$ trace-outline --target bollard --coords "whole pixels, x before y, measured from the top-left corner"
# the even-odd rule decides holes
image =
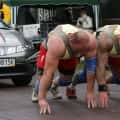
[[[77,99],[76,93],[76,89],[74,88],[67,87],[66,90],[66,95],[68,98],[69,99]]]

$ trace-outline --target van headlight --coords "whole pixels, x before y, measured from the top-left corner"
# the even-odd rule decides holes
[[[17,46],[16,47],[16,53],[20,52],[24,52],[26,49],[26,47],[21,45]]]
[[[22,46],[24,45],[19,45],[17,46],[11,46],[3,47],[5,46],[1,47],[0,48],[0,56],[12,54],[23,52],[27,49],[31,49],[33,47],[28,45]]]
[[[16,47],[7,47],[6,52],[7,56],[9,54],[12,54],[16,52]]]
[[[22,52],[24,52],[26,48],[24,46],[20,45],[18,46],[16,46],[12,47],[14,46],[7,47],[6,54],[12,54]]]

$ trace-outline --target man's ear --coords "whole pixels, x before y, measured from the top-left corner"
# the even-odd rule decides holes
[[[70,41],[74,41],[74,35],[72,33],[68,33],[68,38]]]

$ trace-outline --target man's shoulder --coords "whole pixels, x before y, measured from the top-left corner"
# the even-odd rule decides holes
[[[52,54],[52,55],[57,57],[62,56],[65,50],[65,46],[62,40],[60,39],[62,38],[54,37],[50,37],[49,41],[48,39],[48,45],[47,43],[48,48],[48,52]]]

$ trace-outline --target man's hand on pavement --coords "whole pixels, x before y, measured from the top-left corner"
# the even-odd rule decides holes
[[[94,92],[88,92],[87,95],[87,104],[89,109],[92,108],[96,108],[97,104],[96,106],[96,101],[95,97]]]
[[[108,107],[108,91],[102,91],[104,92],[99,92],[99,97],[98,95],[99,101],[99,107],[103,108]]]
[[[51,114],[51,110],[49,105],[47,101],[44,99],[40,99],[39,102],[40,110],[40,114]]]

